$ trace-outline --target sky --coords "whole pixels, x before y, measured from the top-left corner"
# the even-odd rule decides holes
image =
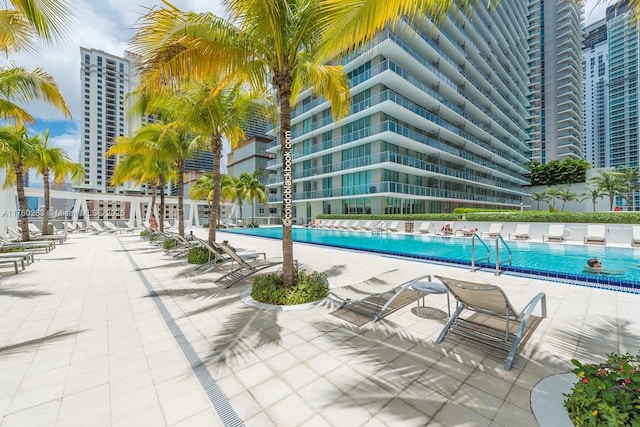
[[[31,127],[33,132],[42,132],[48,128],[50,132],[50,144],[63,147],[73,160],[78,160],[80,137],[79,121],[80,117],[80,46],[102,50],[113,55],[123,56],[138,19],[151,8],[161,5],[161,0],[71,0],[74,6],[77,26],[60,48],[42,48],[34,55],[25,55],[8,58],[20,66],[29,69],[40,67],[52,74],[59,86],[72,113],[72,119],[68,120],[58,111],[44,104],[35,104],[28,107],[28,111],[38,119],[36,125]],[[181,9],[197,12],[210,11],[222,15],[221,0],[173,0],[172,4]],[[605,4],[600,0],[585,0],[585,22],[588,24],[604,17]]]

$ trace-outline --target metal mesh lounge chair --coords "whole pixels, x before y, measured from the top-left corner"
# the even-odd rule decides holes
[[[407,281],[401,282],[407,275],[398,270],[391,270],[356,284],[330,289],[330,297],[340,303],[337,311],[343,309],[349,310],[370,318],[370,322],[374,322],[417,300],[421,294],[411,288],[412,284],[426,278],[430,279],[431,275],[425,275],[414,277]]]
[[[216,283],[225,284],[225,288],[229,288],[243,279],[271,267],[282,264],[283,260],[270,260],[266,259],[260,260],[257,257],[255,263],[249,263],[231,248],[225,245],[219,245],[218,248],[231,259],[231,270],[215,280]]]
[[[539,293],[519,312],[515,310],[502,289],[498,286],[464,281],[445,277],[435,276],[443,283],[456,300],[456,308],[435,342],[440,343],[446,338],[452,341],[485,351],[490,354],[506,357],[505,369],[510,369],[519,346],[529,337],[541,319],[546,317],[546,297],[544,293]],[[541,317],[533,316],[532,313],[535,307],[541,300]]]
[[[584,244],[606,244],[606,232],[605,225],[601,224],[587,224],[587,230],[586,235],[584,238]]]
[[[423,222],[421,225],[416,231],[423,234],[427,234],[431,232],[431,223],[429,222]]]

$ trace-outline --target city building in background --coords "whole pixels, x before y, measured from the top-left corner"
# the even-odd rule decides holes
[[[125,96],[137,87],[138,81],[132,62],[125,52],[125,57],[116,56],[103,51],[90,48],[80,47],[81,69],[80,76],[81,84],[80,154],[79,161],[85,168],[84,184],[75,187],[81,191],[105,193],[119,192],[109,184],[117,161],[116,157],[107,158],[103,155],[111,146],[116,137],[128,135],[141,124],[139,120],[128,118],[125,109]]]
[[[582,113],[581,52],[583,3],[561,0],[529,0],[529,48],[530,60],[529,65],[531,113],[530,120],[531,160],[545,164],[550,161],[569,158],[582,159],[582,128],[583,124]]]
[[[401,23],[394,31],[384,30],[368,45],[363,53],[343,60],[351,85],[351,108],[348,116],[338,121],[332,117],[329,103],[323,98],[314,97],[310,90],[303,91],[292,111],[292,143],[295,217],[304,221],[322,214],[376,214],[450,212],[457,207],[519,208],[525,194],[529,144],[529,10],[526,3],[519,0],[502,0],[492,12],[481,6],[468,17],[462,17],[462,12],[444,18],[436,25],[425,19],[418,32]],[[270,200],[276,207],[282,204],[282,158],[279,141],[274,141],[269,150],[276,157],[267,164],[275,175],[269,180]]]
[[[608,104],[608,91],[609,87],[608,74],[608,57],[607,28],[605,18],[585,28],[584,33],[582,67],[584,103],[583,151],[585,160],[589,162],[596,168],[609,167]]]
[[[270,172],[266,170],[268,161],[273,158],[273,154],[268,153],[267,148],[272,144],[273,139],[263,134],[246,131],[246,134],[251,134],[252,136],[242,143],[234,150],[227,155],[227,175],[231,177],[238,177],[243,173],[247,173],[253,175],[254,171],[258,171],[262,174],[258,179],[261,183],[266,185],[268,178]],[[255,202],[253,208],[254,209],[253,216],[257,222],[263,224],[276,222],[279,210],[274,206]],[[228,206],[225,212],[226,216],[221,215],[221,218],[228,220],[235,220],[241,217],[246,221],[250,221],[252,216],[251,207],[248,202],[244,202],[241,214],[237,205],[233,205]],[[274,188],[270,188],[266,191],[275,197],[277,190]]]

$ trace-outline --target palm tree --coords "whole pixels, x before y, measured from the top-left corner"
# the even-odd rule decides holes
[[[203,81],[193,81],[181,86],[177,94],[171,94],[167,97],[174,99],[170,105],[164,104],[163,108],[172,108],[171,115],[176,117],[194,132],[202,136],[203,148],[208,149],[213,153],[212,177],[213,181],[213,198],[216,202],[210,204],[209,221],[208,241],[215,242],[215,233],[219,215],[220,185],[220,168],[223,145],[223,138],[227,138],[233,150],[246,137],[242,126],[248,122],[250,113],[257,113],[262,109],[263,98],[243,89],[241,84],[222,80],[208,79]],[[154,87],[152,83],[147,88],[143,80],[141,91],[155,91],[161,93],[166,90]]]
[[[237,189],[235,180],[226,174],[222,174],[220,182],[220,203],[223,203],[225,201],[229,201],[235,203],[238,197]]]
[[[544,201],[548,203],[549,199],[550,201],[549,194],[545,191],[541,192],[535,192],[531,194],[531,200],[537,202],[537,210],[540,210],[540,201]]]
[[[0,9],[0,20],[3,24],[0,37],[0,50],[6,54],[24,51],[34,51],[40,41],[51,44],[64,38],[72,27],[73,21],[73,15],[70,3],[65,0],[48,0],[44,1],[22,0],[9,0],[11,8]],[[17,103],[27,103],[37,100],[41,100],[49,103],[70,117],[70,112],[58,87],[51,75],[38,68],[31,71],[13,65],[9,66],[3,65],[0,69],[0,118],[14,121],[19,125],[26,122],[31,123],[35,119],[23,108]]]
[[[255,225],[255,212],[254,205],[256,200],[260,203],[267,203],[267,198],[266,187],[261,183],[259,179],[262,175],[262,171],[256,170],[251,174],[245,172],[240,175],[239,179],[242,183],[246,200],[248,200],[251,206],[251,225]]]
[[[29,137],[26,130],[23,125],[18,127],[10,126],[0,127],[0,166],[6,169],[4,188],[16,185],[20,212],[20,220],[22,236],[22,240],[28,241],[29,237],[28,206],[24,188],[24,178],[30,167],[34,165],[36,149],[33,139]]]
[[[579,196],[582,197],[578,200],[581,201],[581,202],[588,199],[591,199],[593,207],[593,212],[596,212],[596,207],[598,198],[599,199],[603,199],[604,195],[600,189],[596,188],[590,188],[586,190]]]
[[[34,50],[40,40],[48,44],[53,44],[67,35],[74,24],[71,3],[65,0],[48,0],[44,1],[22,0],[9,0],[12,8],[0,9],[0,21],[4,23],[2,27],[2,37],[0,37],[0,50],[6,53]]]
[[[633,191],[640,189],[639,179],[640,167],[634,167],[624,166],[617,169],[616,168],[616,172],[620,173],[623,180],[627,188],[626,192],[627,194],[625,198],[627,199],[627,210],[631,211],[635,209],[634,202]]]
[[[293,285],[295,276],[292,233],[293,193],[291,135],[291,107],[302,88],[309,87],[330,102],[333,117],[338,119],[348,114],[350,95],[347,76],[342,66],[327,64],[327,59],[336,57],[351,49],[359,47],[391,21],[399,21],[402,17],[443,16],[450,8],[451,2],[447,0],[364,0],[357,2],[338,2],[330,0],[301,0],[283,1],[230,0],[226,2],[228,21],[209,13],[184,12],[163,0],[165,7],[151,10],[144,16],[132,42],[132,49],[139,57],[143,66],[143,80],[158,86],[164,85],[180,76],[184,78],[205,78],[223,71],[225,76],[242,76],[256,88],[261,89],[269,83],[276,94],[280,108],[279,133],[283,163],[283,283],[285,287]]]
[[[73,162],[62,147],[53,147],[49,146],[49,133],[47,129],[42,140],[40,139],[40,135],[35,135],[33,139],[35,146],[36,164],[35,162],[36,173],[43,177],[44,195],[44,211],[42,227],[43,234],[48,234],[49,227],[48,226],[50,207],[50,180],[53,176],[53,180],[56,185],[64,182],[66,177],[70,176],[73,181],[80,182],[84,176],[84,168],[78,163]]]
[[[603,195],[607,195],[609,197],[610,205],[610,210],[613,210],[616,195],[624,193],[628,190],[621,174],[615,171],[607,170],[609,171],[598,171],[599,176],[590,179],[590,183],[596,186],[597,189],[601,191]]]
[[[566,202],[574,201],[577,200],[578,196],[577,194],[572,192],[569,187],[564,189],[560,189],[560,191],[557,197],[563,202],[561,208],[561,212],[563,212],[566,204]]]
[[[563,193],[563,190],[558,188],[550,188],[546,190],[546,192],[550,199],[553,203],[553,211],[557,213],[556,203],[556,199],[561,197]]]

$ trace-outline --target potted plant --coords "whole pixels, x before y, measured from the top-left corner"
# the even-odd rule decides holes
[[[605,363],[583,364],[574,358],[571,362],[577,367],[571,371],[576,374],[578,379],[571,392],[565,395],[567,399],[564,404],[568,411],[569,416],[576,427],[591,426],[626,427],[635,427],[640,426],[640,355],[634,356],[628,353],[620,355],[611,353],[607,355],[607,359]]]
[[[294,287],[283,287],[284,280],[281,272],[272,273],[259,276],[254,279],[251,292],[251,296],[254,300],[269,304],[280,305],[292,305],[303,304],[317,301],[328,296],[329,289],[326,273],[314,272],[308,273],[302,270],[296,273],[294,280]]]

